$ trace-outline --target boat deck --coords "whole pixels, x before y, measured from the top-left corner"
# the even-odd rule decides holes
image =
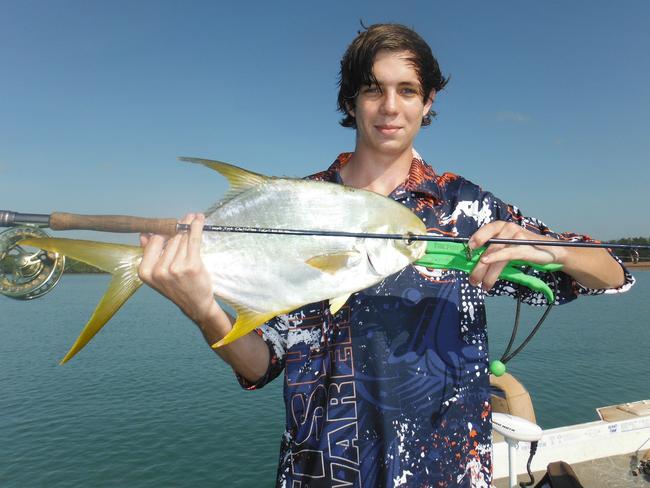
[[[550,462],[562,460],[570,464],[578,479],[585,488],[630,488],[639,487],[650,488],[650,476],[642,472],[635,476],[632,471],[637,470],[641,459],[647,459],[650,451],[650,400],[640,401],[598,408],[599,421],[545,430],[532,463],[536,483],[544,476],[546,467]],[[495,475],[494,487],[499,488],[508,487],[507,470],[507,447],[501,435],[493,432]],[[528,475],[524,473],[530,445],[521,441],[517,447],[516,460],[518,476],[518,481],[528,481]]]
[[[578,479],[585,488],[650,488],[650,476],[646,475],[642,473],[637,476],[632,475],[632,470],[638,466],[638,460],[635,454],[620,455],[602,458],[571,465]],[[493,486],[497,488],[508,488],[508,478],[502,478],[495,481]],[[534,472],[535,484],[545,475],[543,471]],[[527,475],[518,475],[518,482],[527,482],[529,479]]]

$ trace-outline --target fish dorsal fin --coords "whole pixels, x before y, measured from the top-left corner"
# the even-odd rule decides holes
[[[226,336],[211,346],[215,349],[228,344],[245,335],[257,328],[274,317],[291,311],[292,309],[267,312],[260,312],[254,311],[242,306],[231,304],[237,313],[237,317],[232,329]]]
[[[227,163],[218,161],[205,159],[188,157],[179,157],[179,160],[204,165],[220,173],[229,180],[230,187],[219,205],[234,198],[237,195],[245,191],[258,186],[269,180],[271,178],[261,174],[255,173]]]
[[[334,275],[340,270],[345,268],[354,266],[358,261],[362,255],[357,251],[343,251],[336,253],[331,253],[314,256],[306,260],[305,263],[323,272]]]
[[[140,262],[142,254],[142,247],[79,240],[56,238],[38,238],[19,241],[20,245],[31,246],[59,253],[97,267],[113,275],[112,279],[106,292],[98,304],[89,320],[73,345],[59,364],[63,364],[70,359],[88,343],[142,284],[137,273],[137,268]]]
[[[329,302],[330,312],[332,316],[336,314],[345,304],[351,295],[350,293],[343,295],[330,299]]]

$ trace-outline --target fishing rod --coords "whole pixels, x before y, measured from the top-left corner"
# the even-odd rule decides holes
[[[83,215],[57,212],[50,214],[32,214],[9,211],[0,211],[0,227],[12,228],[0,234],[0,293],[12,298],[27,300],[39,297],[48,292],[56,285],[63,272],[65,259],[63,255],[41,251],[31,254],[20,247],[20,240],[32,237],[49,237],[40,229],[44,227],[57,231],[70,230],[86,230],[125,233],[150,233],[170,235],[189,231],[190,225],[181,223],[171,218],[147,218],[117,215]],[[419,241],[428,241],[426,255],[414,263],[433,268],[457,269],[470,274],[486,247],[472,251],[468,247],[469,238],[426,234],[415,234],[375,233],[305,229],[293,229],[240,226],[204,225],[203,230],[208,232],[239,233],[273,235],[339,237],[400,240],[409,243]],[[552,263],[544,265],[518,261],[513,261],[504,268],[500,277],[543,294],[548,302],[546,310],[526,339],[514,351],[510,352],[519,324],[521,294],[517,292],[517,308],[514,327],[508,346],[501,359],[490,363],[490,371],[499,377],[506,369],[505,364],[528,344],[546,318],[555,301],[555,292],[542,279],[525,273],[525,269],[530,267],[549,274],[557,287],[557,281],[553,273],[562,266]],[[485,245],[494,244],[622,249],[627,249],[638,255],[639,249],[650,249],[650,245],[610,244],[606,243],[494,238],[487,241]]]
[[[176,219],[168,218],[147,218],[117,215],[85,215],[57,212],[50,214],[31,214],[8,211],[0,211],[0,227],[30,226],[45,227],[58,231],[67,230],[85,230],[124,233],[150,233],[166,235],[172,235],[189,230],[190,225],[178,223]],[[207,232],[241,233],[279,235],[338,237],[385,239],[392,240],[439,242],[469,243],[470,237],[457,237],[428,234],[397,234],[299,229],[267,228],[259,227],[237,226],[204,225],[203,230]],[[541,240],[492,238],[486,244],[526,245],[539,246],[623,249],[631,250],[650,249],[650,245],[612,244],[596,242],[553,241]]]

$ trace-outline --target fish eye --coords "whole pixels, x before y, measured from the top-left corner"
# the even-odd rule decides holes
[[[403,241],[407,246],[411,246],[415,241],[413,238],[413,233],[409,232],[408,232],[404,235],[403,240]]]

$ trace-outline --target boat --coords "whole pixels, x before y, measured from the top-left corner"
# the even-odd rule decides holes
[[[558,487],[613,488],[650,487],[650,399],[596,408],[600,420],[543,430],[530,465],[535,481],[531,486],[554,488]],[[527,466],[531,449],[531,442],[508,440],[494,428],[493,433],[493,467],[494,487],[499,488],[518,486],[519,482],[529,482]],[[493,413],[510,415],[536,425],[534,408],[528,390],[513,376],[507,373],[500,377],[491,375]],[[514,478],[509,475],[509,441],[513,448],[510,452],[514,457],[513,463],[517,484],[511,484]]]

